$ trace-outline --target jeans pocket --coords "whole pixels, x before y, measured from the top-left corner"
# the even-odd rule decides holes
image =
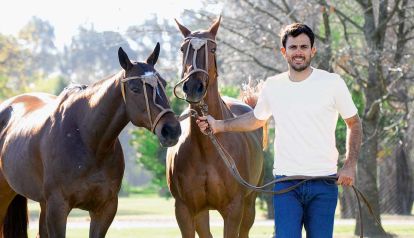
[[[337,186],[336,181],[334,180],[327,179],[323,179],[322,182],[327,185],[332,186]]]

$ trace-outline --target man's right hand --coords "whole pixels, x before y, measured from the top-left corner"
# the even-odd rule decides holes
[[[196,121],[196,122],[200,129],[203,134],[207,134],[208,128],[214,134],[220,132],[219,125],[219,121],[214,119],[212,116],[208,115],[209,116],[205,116],[199,117]]]

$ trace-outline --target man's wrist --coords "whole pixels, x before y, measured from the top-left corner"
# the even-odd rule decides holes
[[[345,162],[343,167],[348,168],[355,168],[357,163],[358,162],[354,159],[347,158]]]
[[[226,124],[224,120],[218,120],[217,123],[218,121],[217,126],[217,132],[225,132],[226,126]]]

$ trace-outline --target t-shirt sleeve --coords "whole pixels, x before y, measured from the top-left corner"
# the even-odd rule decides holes
[[[335,89],[334,98],[335,102],[335,106],[337,110],[343,119],[346,119],[351,117],[357,114],[357,109],[352,99],[352,97],[344,81],[341,77],[338,77]]]
[[[265,83],[262,88],[261,92],[259,94],[258,100],[256,105],[254,109],[254,116],[259,120],[267,120],[271,115],[271,109],[269,104],[268,99],[266,95],[266,87],[267,83]]]

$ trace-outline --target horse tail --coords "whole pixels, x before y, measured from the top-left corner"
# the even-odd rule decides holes
[[[11,117],[12,111],[13,110],[11,106],[9,106],[0,111],[0,133],[6,127]]]
[[[257,103],[258,97],[259,94],[262,88],[264,82],[263,80],[259,81],[256,85],[253,85],[253,81],[249,78],[249,80],[248,84],[243,84],[242,87],[241,95],[242,101],[254,109]],[[266,150],[268,147],[268,121],[266,121],[266,122],[262,128],[263,130],[263,141],[262,139],[263,146],[263,150]]]
[[[27,232],[28,224],[28,215],[27,198],[20,195],[16,195],[9,206],[3,223],[3,238],[27,238],[28,236]]]

